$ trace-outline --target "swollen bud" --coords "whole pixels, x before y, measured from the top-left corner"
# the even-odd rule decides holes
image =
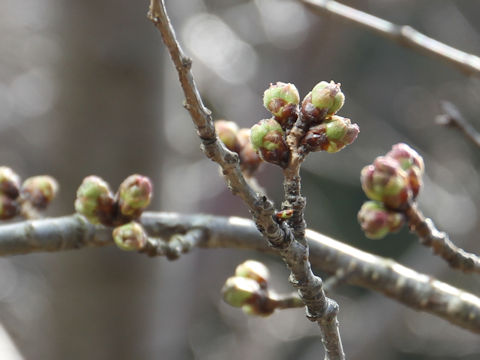
[[[258,154],[255,150],[250,140],[251,132],[249,128],[243,128],[238,131],[237,136],[237,148],[240,161],[240,165],[241,169],[247,176],[251,176],[258,168],[262,161]]]
[[[352,143],[357,137],[359,132],[359,128],[357,124],[351,124],[350,118],[349,119],[334,115],[329,121],[310,128],[301,142],[304,152],[326,151],[330,153],[338,152],[346,146]]]
[[[407,172],[409,178],[410,186],[414,199],[418,195],[420,188],[422,184],[422,178],[425,168],[423,159],[418,153],[405,143],[400,143],[393,146],[391,151],[385,155],[398,161],[403,170]]]
[[[260,295],[261,290],[259,283],[254,280],[248,278],[235,276],[227,279],[222,289],[222,293],[224,301],[230,305],[236,307],[241,307],[249,303],[253,303]]]
[[[283,168],[287,167],[289,161],[290,153],[283,137],[284,133],[279,123],[273,119],[265,119],[262,120],[251,128],[251,142],[254,148],[260,155],[263,160],[280,166]]]
[[[373,201],[368,201],[363,204],[358,214],[358,220],[366,236],[371,239],[381,239],[389,233],[399,230],[405,221],[403,213],[388,210],[381,202]]]
[[[115,208],[113,195],[107,183],[99,177],[95,176],[88,176],[83,181],[77,191],[77,197],[75,203],[75,211],[83,215],[93,224],[97,224],[101,223],[105,225],[111,225],[115,216]]]
[[[58,184],[56,180],[52,177],[47,175],[41,175],[28,178],[23,182],[21,189],[21,195],[24,200],[29,202],[33,207],[41,210],[46,208],[50,203],[56,195],[58,188]]]
[[[0,193],[12,199],[16,199],[19,195],[20,188],[21,182],[19,175],[14,172],[11,168],[4,166],[0,166]]]
[[[132,218],[136,218],[140,216],[142,212],[150,203],[153,191],[152,183],[149,178],[138,174],[134,174],[126,178],[119,187],[117,195],[117,199],[120,211],[123,215]]]
[[[296,121],[298,114],[298,105],[300,101],[299,93],[295,85],[288,83],[278,82],[275,84],[271,84],[269,88],[264,93],[263,99],[264,107],[273,114],[275,118],[284,130],[290,129]]]
[[[127,251],[137,251],[143,249],[147,243],[147,235],[142,227],[139,223],[135,222],[131,222],[115,228],[112,235],[115,243],[120,249]]]
[[[340,91],[340,84],[335,84],[332,80],[330,83],[323,81],[316,85],[312,90],[311,95],[311,101],[314,107],[321,111],[325,110],[327,115],[332,115],[336,113],[343,106],[345,98],[344,94]]]
[[[219,138],[225,145],[228,149],[232,151],[236,151],[237,145],[237,137],[238,127],[236,123],[232,121],[222,120],[218,120],[214,122],[216,132]]]
[[[20,207],[19,203],[15,200],[4,194],[0,194],[0,220],[6,220],[11,219],[18,215],[20,212]]]
[[[237,266],[235,272],[235,276],[247,278],[254,280],[264,289],[267,287],[267,283],[269,278],[269,273],[268,269],[264,264],[257,261],[252,260],[248,260]]]
[[[402,209],[407,206],[412,198],[412,193],[410,189],[407,173],[402,169],[397,161],[388,157],[377,157],[372,165],[365,166],[361,172],[361,180],[362,188],[367,196],[373,200],[382,201],[389,209]]]

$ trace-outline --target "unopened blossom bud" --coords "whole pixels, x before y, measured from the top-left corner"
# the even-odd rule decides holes
[[[265,108],[273,114],[276,120],[284,130],[290,129],[296,121],[298,114],[298,105],[300,101],[299,93],[295,85],[288,83],[278,82],[275,84],[271,84],[269,88],[264,92],[263,101]]]
[[[265,317],[270,315],[274,312],[274,308],[273,307],[267,308],[257,303],[253,304],[247,304],[242,306],[242,311],[246,314],[252,316],[263,316]]]
[[[102,179],[96,176],[88,176],[83,181],[77,191],[77,197],[75,203],[75,211],[83,215],[93,224],[97,224],[101,223],[105,225],[111,225],[115,216],[115,211],[114,198],[108,184]]]
[[[413,149],[405,143],[400,143],[393,146],[391,151],[386,154],[387,157],[390,157],[398,161],[400,165],[407,173],[409,178],[410,186],[414,199],[418,194],[422,184],[422,177],[425,169],[423,158]]]
[[[366,236],[371,239],[381,239],[389,233],[399,230],[405,222],[404,216],[401,212],[396,212],[386,209],[383,203],[375,201],[368,201],[363,204],[358,214],[358,220]]]
[[[304,147],[304,151],[326,151],[330,153],[338,152],[346,146],[352,143],[357,137],[359,132],[359,128],[357,124],[351,124],[350,118],[349,119],[334,115],[326,122],[316,126],[311,127],[302,140],[301,145]]]
[[[345,98],[344,94],[340,91],[340,84],[335,84],[332,80],[330,83],[323,81],[316,85],[312,90],[311,95],[311,100],[314,107],[321,110],[326,110],[327,115],[333,115],[343,106]]]
[[[237,143],[237,137],[238,127],[236,123],[232,121],[221,120],[217,120],[214,124],[215,125],[215,129],[219,138],[225,145],[228,149],[232,151],[236,151]]]
[[[230,305],[236,307],[241,307],[249,303],[255,302],[256,298],[258,298],[261,290],[259,283],[254,280],[248,278],[235,276],[227,279],[222,289],[222,293],[224,301]]]
[[[361,172],[361,181],[362,187],[367,196],[373,200],[382,201],[388,208],[395,209],[401,209],[407,206],[412,197],[412,193],[409,187],[409,182],[407,174],[400,166],[396,160],[388,157],[377,157],[372,165],[365,166]]]
[[[19,175],[14,172],[11,168],[4,166],[0,166],[0,194],[7,196],[12,199],[16,199],[19,195],[20,188],[21,182]]]
[[[279,123],[273,119],[265,119],[262,120],[251,128],[251,141],[254,148],[260,155],[263,160],[280,166],[283,168],[287,167],[289,161],[290,153],[284,139],[284,133]]]
[[[117,227],[113,230],[113,238],[116,245],[121,249],[127,251],[137,251],[143,249],[147,243],[148,238],[143,228],[139,223],[135,222],[131,222]]]
[[[258,154],[254,148],[250,140],[251,132],[249,128],[243,128],[238,131],[237,136],[237,149],[240,161],[240,165],[241,169],[247,176],[251,176],[258,168],[262,161]]]
[[[20,206],[18,202],[10,197],[4,194],[0,194],[0,220],[6,220],[11,219],[18,215],[20,212]]]
[[[325,119],[327,115],[327,109],[323,108],[318,108],[313,105],[312,100],[312,94],[310,91],[305,97],[302,102],[301,107],[302,119],[306,126],[318,124],[322,123]]]
[[[23,182],[21,189],[21,195],[23,200],[27,201],[34,207],[38,209],[45,209],[50,203],[56,195],[58,188],[58,184],[56,180],[52,177],[47,175],[41,175],[28,178]]]
[[[140,216],[142,212],[150,203],[153,191],[152,183],[149,178],[138,174],[134,174],[126,178],[119,187],[117,198],[120,211],[123,215],[133,218]]]
[[[262,288],[266,288],[269,277],[269,273],[268,269],[264,264],[257,261],[252,260],[248,260],[237,266],[235,272],[235,276],[247,278],[254,280],[259,283]]]

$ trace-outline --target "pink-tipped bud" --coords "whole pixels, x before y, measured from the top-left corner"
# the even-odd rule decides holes
[[[126,178],[119,187],[117,195],[117,199],[120,211],[125,216],[131,218],[136,218],[140,216],[143,211],[150,203],[153,192],[153,187],[149,178],[138,174],[134,174]]]
[[[15,173],[11,168],[4,166],[0,166],[0,194],[3,194],[11,199],[16,199],[19,195],[20,188],[21,184],[21,180],[18,174]]]
[[[328,121],[310,128],[301,142],[302,147],[304,152],[325,151],[332,153],[338,152],[346,146],[352,143],[357,137],[360,131],[357,124],[351,124],[350,118],[349,119],[334,115]]]
[[[416,198],[422,185],[422,177],[425,169],[423,158],[413,149],[405,143],[400,143],[393,146],[391,151],[386,154],[387,157],[390,157],[398,161],[403,170],[407,172],[409,178],[410,186],[414,198]]]
[[[58,190],[58,184],[56,180],[52,177],[47,175],[41,175],[28,178],[23,182],[21,190],[21,195],[22,199],[29,202],[33,207],[41,210],[46,208],[51,202],[56,195]]]
[[[312,90],[311,94],[312,98],[311,99],[313,106],[322,111],[325,110],[328,115],[332,115],[336,113],[342,107],[344,103],[345,97],[340,88],[340,84],[337,84],[332,81],[330,83],[323,81],[316,85]]]
[[[83,181],[77,191],[77,197],[75,203],[75,208],[76,212],[84,216],[93,224],[103,224],[107,226],[112,225],[115,219],[116,213],[113,195],[108,184],[102,178],[95,176],[88,176]]]
[[[239,156],[241,169],[247,176],[252,176],[262,162],[262,160],[254,148],[250,140],[251,132],[249,128],[243,128],[238,131],[237,136],[237,151]]]
[[[236,123],[232,121],[222,120],[218,120],[214,122],[215,129],[219,138],[225,145],[228,149],[232,151],[236,151],[237,145],[237,137],[238,127]]]
[[[251,142],[254,148],[260,155],[263,160],[280,166],[285,169],[288,164],[290,156],[290,152],[284,138],[284,133],[279,123],[273,119],[265,119],[262,120],[251,128]]]
[[[410,189],[407,173],[402,169],[397,161],[391,158],[385,157],[377,157],[372,165],[365,166],[361,172],[361,182],[363,190],[368,197],[373,200],[382,201],[389,209],[403,209],[408,205],[412,198],[412,193]]]
[[[388,233],[397,231],[401,228],[405,221],[404,216],[402,213],[391,211],[385,208],[385,207],[381,202],[373,201],[368,201],[363,204],[358,214],[358,220],[366,236],[371,239],[380,239],[387,235]]]
[[[275,84],[271,84],[269,88],[264,92],[263,101],[265,108],[273,114],[276,120],[281,126],[284,131],[291,128],[295,122],[298,116],[298,105],[300,100],[298,91],[294,84],[278,82]]]
[[[131,222],[115,228],[112,234],[115,244],[121,249],[125,251],[137,251],[143,249],[147,243],[147,235],[142,227],[139,223],[135,222]]]

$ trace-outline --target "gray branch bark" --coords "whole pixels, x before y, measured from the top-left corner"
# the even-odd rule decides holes
[[[313,267],[334,275],[340,269],[346,269],[349,275],[345,282],[376,291],[413,309],[426,312],[444,319],[451,323],[475,333],[480,333],[480,298],[472,294],[398,264],[394,261],[367,253],[311,230],[306,230],[306,237],[310,247],[310,261]],[[4,256],[42,252],[50,252],[91,247],[99,247],[113,244],[110,228],[92,225],[79,215],[22,222],[0,226],[0,255]],[[148,212],[142,216],[141,221],[149,235],[169,240],[175,234],[186,234],[195,229],[201,229],[204,235],[196,245],[204,249],[224,248],[247,249],[275,253],[273,249],[267,245],[251,220],[233,217],[220,217],[208,215],[183,215],[172,213],[156,213]]]

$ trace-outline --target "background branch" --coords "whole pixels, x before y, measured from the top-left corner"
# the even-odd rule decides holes
[[[440,105],[443,113],[439,115],[435,119],[437,124],[445,126],[454,127],[458,128],[468,139],[478,147],[480,147],[480,135],[476,129],[466,120],[459,110],[453,103],[446,101],[441,101]]]
[[[399,264],[392,260],[370,254],[308,229],[306,235],[310,248],[310,262],[314,267],[330,274],[335,274],[338,269],[346,269],[349,275],[345,282],[376,291],[416,310],[423,311],[442,318],[458,326],[476,333],[480,333],[480,298]],[[37,252],[48,252],[89,247],[99,247],[112,244],[111,229],[101,226],[93,226],[79,215],[22,222],[0,226],[0,255],[4,256]],[[141,221],[149,235],[166,239],[176,234],[185,234],[194,229],[202,229],[204,236],[197,245],[202,248],[226,248],[247,249],[273,253],[273,249],[267,245],[251,220],[233,217],[221,217],[206,215],[183,215],[172,213],[157,213],[147,212],[142,215]]]
[[[462,51],[438,41],[423,34],[408,25],[398,25],[367,13],[342,4],[336,1],[330,0],[299,0],[316,12],[327,13],[357,24],[389,39],[399,44],[422,52],[443,60],[455,66],[466,74],[479,76],[480,72],[480,58],[476,56]]]

